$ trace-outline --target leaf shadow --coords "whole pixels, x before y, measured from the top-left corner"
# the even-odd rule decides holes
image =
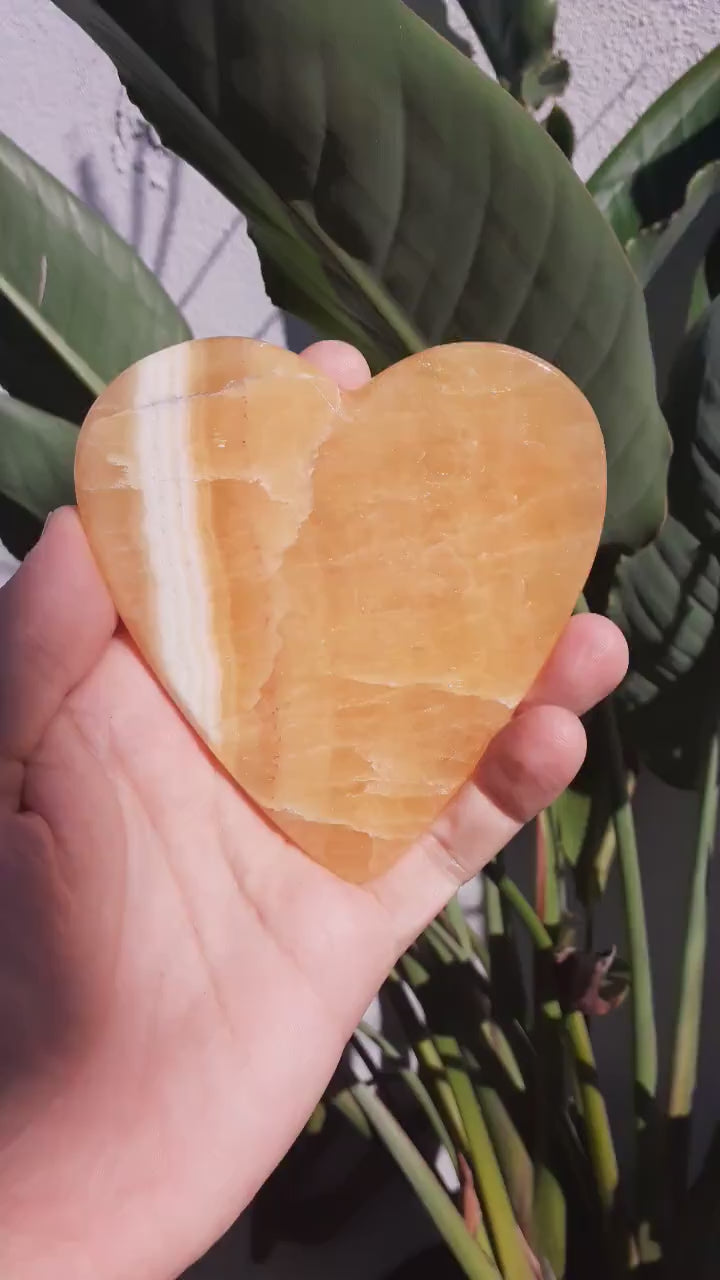
[[[472,57],[472,46],[448,23],[446,0],[404,0],[408,7],[421,18],[452,45],[467,56]]]

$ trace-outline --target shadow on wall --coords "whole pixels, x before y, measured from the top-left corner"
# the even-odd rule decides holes
[[[157,277],[162,280],[175,232],[181,196],[182,162],[177,156],[162,149],[150,127],[142,121],[136,127],[133,139],[131,158],[130,226],[127,234],[119,232],[144,259]],[[147,222],[147,177],[149,156],[157,155],[159,148],[167,159],[167,171],[162,184],[166,193],[165,204],[154,250],[151,255],[144,254]],[[110,225],[114,226],[108,205],[103,196],[93,157],[86,153],[76,165],[76,190],[87,205]],[[202,282],[205,272],[194,283],[194,287],[185,298],[179,300],[181,306],[187,302]],[[208,269],[214,259],[212,250]]]
[[[157,155],[157,145],[149,126],[137,127],[133,148],[130,223],[130,232],[125,238],[144,259],[158,278],[162,281],[174,239],[181,199],[183,161],[171,153],[167,153],[166,199],[154,252],[149,254],[144,253],[147,227],[147,159]],[[209,273],[234,240],[245,233],[245,220],[242,214],[236,213],[211,247],[176,301],[182,310],[188,306],[205,282]],[[104,197],[94,158],[86,153],[75,167],[76,190],[87,205],[110,225],[114,225],[109,204]],[[307,323],[288,313],[283,313],[285,344],[289,350],[299,353],[319,336]],[[273,309],[258,328],[247,336],[262,341],[275,322],[277,312]]]

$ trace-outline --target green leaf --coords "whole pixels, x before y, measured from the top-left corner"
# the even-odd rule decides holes
[[[681,205],[689,181],[698,168],[720,157],[720,45],[693,67],[656,100],[589,179],[588,187],[623,245],[644,226],[666,219]]]
[[[8,395],[0,393],[0,492],[42,521],[50,512],[61,505],[74,503],[73,464],[78,431],[74,425],[16,400]]]
[[[569,79],[568,63],[554,54],[553,49],[557,5],[554,0],[460,0],[461,6],[485,50],[497,76],[514,94],[530,106],[538,107],[548,96],[561,94]]]
[[[717,676],[720,649],[720,297],[688,336],[672,373],[666,407],[675,443],[669,488],[670,516],[652,545],[621,562],[611,612],[626,632],[631,648],[631,670],[618,695],[623,731],[655,773],[678,786],[694,787],[710,734],[714,731],[720,709]]]
[[[133,250],[103,221],[5,136],[0,134],[0,383],[13,395],[46,410],[79,421],[102,386],[142,356],[190,337],[188,327],[174,304]]]
[[[543,129],[509,96],[397,0],[368,0],[348,6],[305,0],[221,0],[209,7],[185,0],[59,0],[59,7],[82,24],[112,57],[129,92],[168,143],[246,212],[274,301],[318,325],[324,334],[355,341],[377,369],[427,345],[460,340],[502,341],[535,352],[561,367],[590,397],[604,431],[610,466],[605,542],[636,547],[652,536],[662,517],[669,441],[657,404],[643,297],[609,228],[573,171]]]
[[[626,245],[626,251],[645,293],[659,392],[664,395],[670,370],[686,330],[698,274],[702,272],[706,253],[720,227],[720,161],[715,161],[697,172],[689,183],[683,206],[665,223],[644,229]]]

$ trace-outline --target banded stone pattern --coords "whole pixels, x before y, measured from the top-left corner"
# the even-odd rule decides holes
[[[456,344],[413,356],[348,394],[293,354],[259,342],[232,338],[193,341],[149,357],[118,378],[96,402],[81,431],[75,465],[80,516],[124,623],[156,675],[218,760],[278,827],[313,858],[347,879],[362,882],[380,873],[428,825],[471,772],[485,747],[525,695],[572,609],[594,557],[604,513],[605,469],[601,432],[585,398],[563,375],[534,357],[496,344]]]

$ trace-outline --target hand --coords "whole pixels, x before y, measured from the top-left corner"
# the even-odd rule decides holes
[[[577,717],[619,683],[626,665],[625,644],[617,630],[602,617],[574,616],[524,707],[493,743],[471,780],[428,833],[383,878],[361,888],[348,885],[314,864],[267,825],[200,744],[122,632],[73,510],[54,514],[41,540],[0,596],[0,1271],[9,1280],[170,1280],[220,1236],[284,1154],[316,1104],[354,1027],[397,957],[455,892],[572,779],[584,755],[584,734]],[[344,386],[358,385],[370,375],[358,353],[330,342],[305,353]]]

